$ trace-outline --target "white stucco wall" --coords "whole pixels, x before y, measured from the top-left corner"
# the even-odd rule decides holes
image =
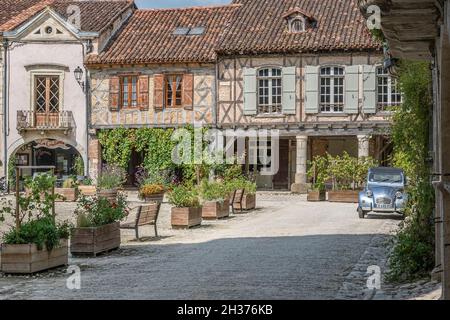
[[[86,117],[87,109],[85,95],[74,77],[73,70],[79,66],[83,69],[83,51],[81,43],[23,43],[13,45],[9,52],[9,98],[9,125],[7,129],[8,137],[8,158],[21,146],[34,140],[45,138],[61,140],[73,146],[79,151],[86,163],[87,156],[86,151],[87,136]],[[33,86],[31,72],[39,73],[39,70],[52,70],[52,65],[65,66],[66,70],[55,70],[63,73],[63,79],[61,80],[62,100],[60,107],[60,111],[72,111],[75,125],[73,131],[66,135],[62,132],[47,131],[44,136],[39,132],[30,131],[20,134],[17,129],[17,110],[33,110],[32,99]],[[26,70],[34,65],[41,65],[37,68]]]

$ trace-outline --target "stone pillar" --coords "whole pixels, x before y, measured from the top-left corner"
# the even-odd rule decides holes
[[[296,166],[295,183],[291,187],[291,192],[296,193],[302,194],[307,193],[307,162],[308,140],[308,136],[296,136],[297,143],[296,150]]]
[[[369,153],[370,147],[370,136],[366,135],[359,135],[357,136],[358,142],[358,157],[361,158],[369,157],[370,151]]]
[[[95,183],[97,179],[100,171],[101,171],[101,146],[99,141],[96,136],[90,136],[89,145],[88,162],[89,160],[89,177],[94,180]]]

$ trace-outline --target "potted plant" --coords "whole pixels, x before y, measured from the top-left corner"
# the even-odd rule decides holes
[[[117,200],[118,190],[123,184],[126,180],[126,174],[124,169],[120,167],[112,165],[107,165],[103,167],[103,168],[101,173],[98,178],[97,185],[98,190],[97,193],[98,197],[104,198],[108,200],[113,203]]]
[[[57,224],[54,213],[54,204],[57,197],[53,189],[57,178],[49,174],[44,174],[25,179],[25,184],[29,192],[25,196],[19,195],[15,209],[11,200],[4,199],[0,200],[0,222],[5,221],[5,215],[11,215],[15,220],[15,226],[3,236],[1,255],[1,270],[6,273],[29,274],[61,266],[68,264],[68,240],[70,232],[70,225],[66,222]]]
[[[328,157],[324,156],[316,156],[310,163],[310,168],[307,173],[309,179],[313,179],[312,180],[311,190],[308,191],[307,197],[307,201],[326,201],[326,182],[329,178],[329,173],[328,168],[329,164],[328,161]]]
[[[139,197],[140,199],[145,201],[146,202],[163,202],[164,197],[165,193],[165,187],[161,184],[153,183],[149,183],[141,186],[139,192]]]
[[[81,181],[78,187],[78,191],[79,195],[88,196],[92,196],[96,195],[97,191],[96,185],[95,187],[93,184],[93,183],[92,179],[88,178],[86,178]]]
[[[75,212],[77,220],[76,228],[73,228],[71,234],[71,243],[70,250],[73,255],[91,255],[95,256],[101,253],[113,250],[119,248],[121,243],[120,226],[120,221],[124,219],[128,214],[128,210],[125,197],[123,195],[119,195],[116,202],[112,204],[108,199],[100,197],[90,197],[82,196]]]
[[[205,180],[202,184],[201,189],[201,196],[203,201],[202,208],[202,218],[205,219],[212,219],[212,220],[224,218],[229,216],[230,212],[230,204],[229,193],[223,183],[217,182],[209,182]]]
[[[60,195],[60,196],[59,200],[64,201],[73,202],[77,200],[77,197],[78,189],[74,179],[70,178],[67,178],[63,183],[63,184],[62,188],[56,188],[55,191],[56,194]]]
[[[171,222],[173,228],[190,228],[196,226],[201,225],[202,219],[202,212],[198,195],[197,191],[193,187],[189,186],[179,185],[181,186],[176,186],[169,192],[168,197],[169,203],[174,206],[171,211]]]

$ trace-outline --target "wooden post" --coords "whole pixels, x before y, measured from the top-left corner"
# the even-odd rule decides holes
[[[16,209],[15,213],[16,231],[18,232],[20,229],[21,225],[20,221],[19,196],[20,196],[19,189],[19,180],[20,170],[17,166],[16,168]]]

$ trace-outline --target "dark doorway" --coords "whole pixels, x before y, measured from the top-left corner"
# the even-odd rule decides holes
[[[290,168],[289,163],[290,156],[289,155],[290,151],[289,144],[289,140],[279,140],[279,169],[277,174],[273,178],[273,189],[282,190],[289,190],[289,172]]]
[[[133,150],[131,156],[128,169],[128,173],[126,185],[128,187],[138,187],[136,179],[136,173],[138,169],[138,167],[142,165],[144,160],[144,153]]]

